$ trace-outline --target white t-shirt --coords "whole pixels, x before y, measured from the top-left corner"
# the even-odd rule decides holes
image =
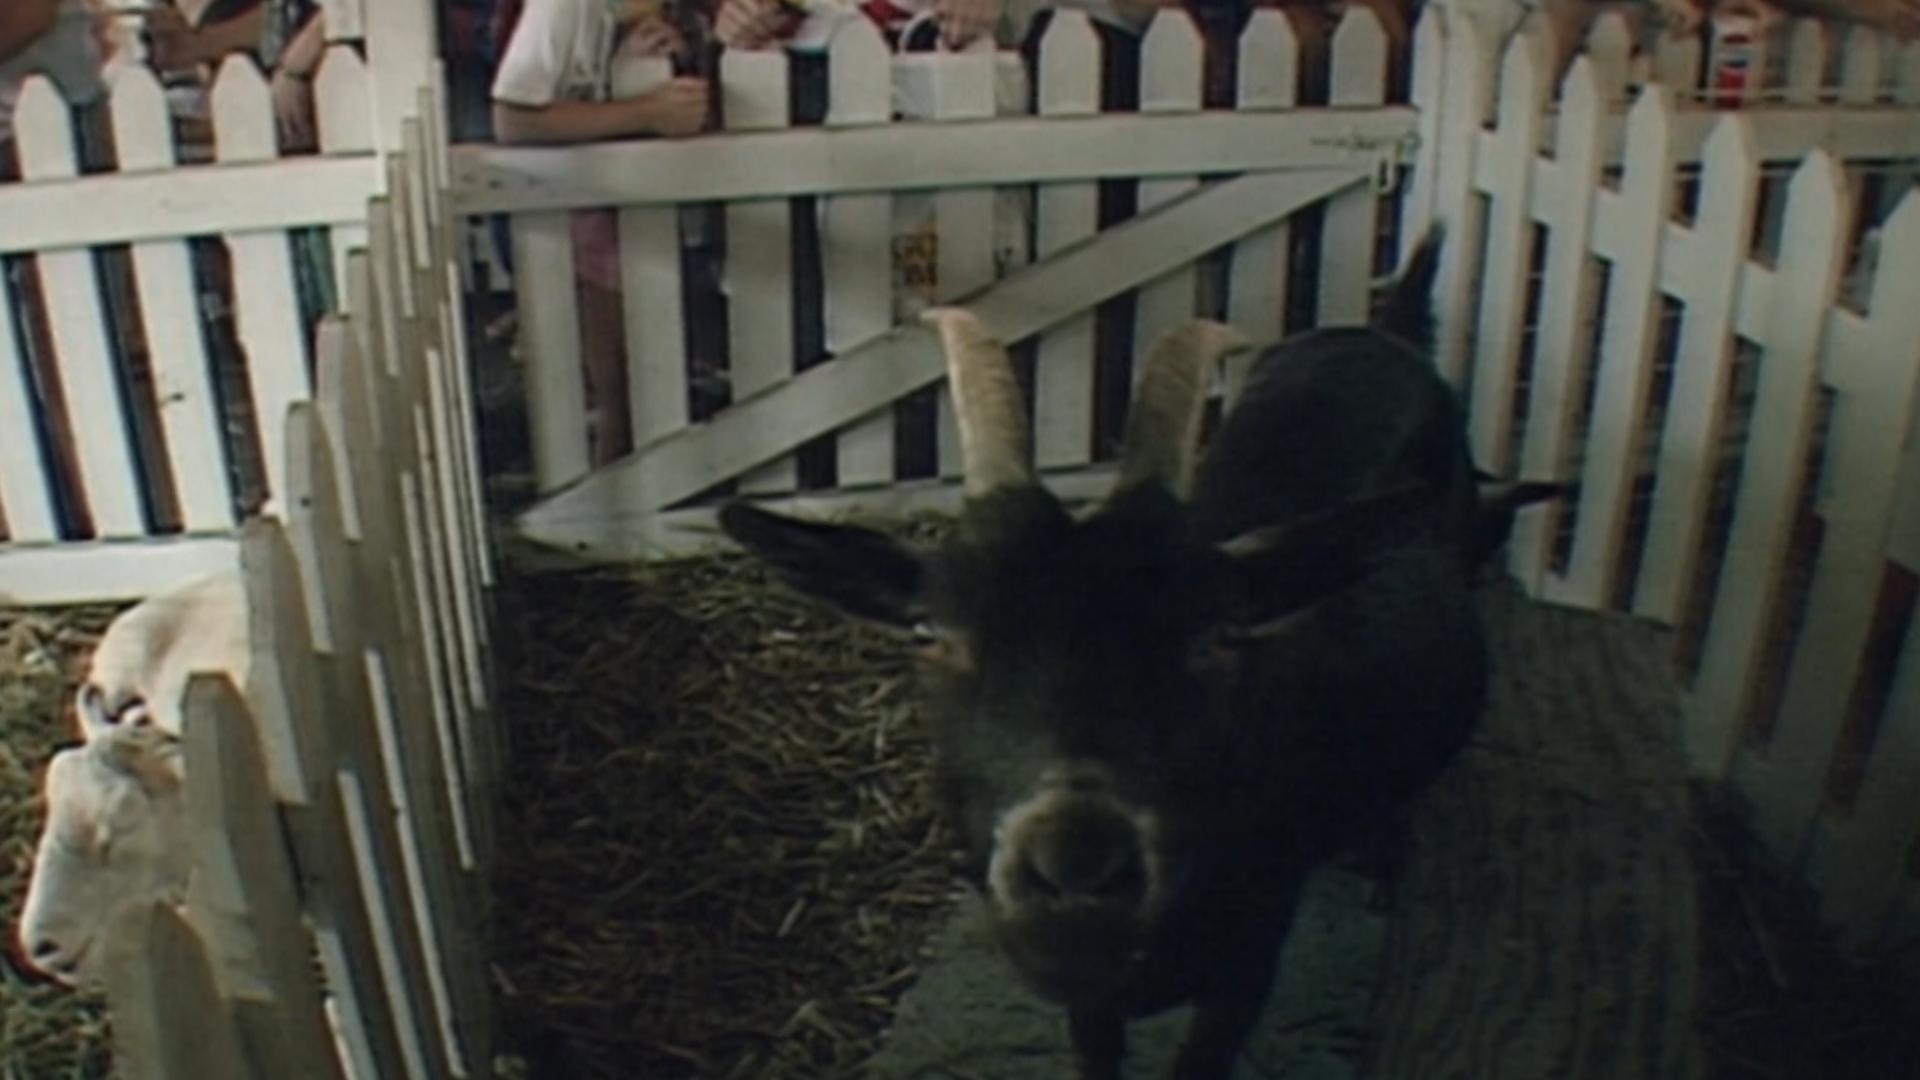
[[[83,0],[62,0],[54,23],[46,33],[0,65],[0,145],[13,139],[13,115],[26,79],[35,74],[45,74],[72,106],[93,104],[106,90],[100,72],[102,59],[92,32],[92,17]]]
[[[498,67],[492,89],[494,100],[537,109],[559,101],[603,101],[609,97],[611,61],[617,37],[615,21],[603,0],[527,0]]]

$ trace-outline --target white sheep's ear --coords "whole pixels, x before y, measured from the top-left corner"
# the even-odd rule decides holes
[[[82,685],[76,693],[75,710],[82,736],[87,742],[102,737],[114,727],[114,721],[107,708],[104,691],[96,684],[90,682]]]
[[[90,747],[97,747],[111,767],[136,779],[150,795],[162,795],[178,789],[184,778],[184,757],[180,740],[170,734],[149,726],[115,726],[98,743],[89,743]]]

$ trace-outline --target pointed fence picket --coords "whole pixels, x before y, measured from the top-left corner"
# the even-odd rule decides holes
[[[1675,625],[1689,701],[1683,741],[1696,771],[1738,790],[1755,834],[1781,862],[1802,868],[1828,915],[1854,944],[1872,943],[1920,892],[1911,869],[1920,813],[1893,793],[1920,780],[1914,565],[1920,558],[1920,500],[1903,486],[1920,482],[1920,326],[1903,293],[1920,270],[1920,192],[1914,190],[1913,50],[1868,31],[1789,21],[1770,33],[1753,81],[1732,99],[1695,82],[1717,59],[1672,42],[1636,58],[1603,19],[1555,87],[1544,87],[1547,29],[1534,24],[1506,47],[1496,82],[1483,31],[1429,15],[1420,28],[1421,50],[1446,56],[1437,143],[1423,146],[1407,210],[1444,221],[1452,251],[1439,290],[1441,365],[1467,390],[1476,459],[1499,474],[1573,483],[1570,498],[1521,513],[1506,564],[1533,594],[1584,607],[1623,607]]]
[[[351,46],[331,48],[316,84],[320,154],[285,157],[277,147],[267,86],[248,58],[224,64],[210,92],[214,151],[176,140],[169,102],[150,72],[135,64],[114,64],[104,109],[83,121],[84,147],[112,147],[112,160],[80,161],[74,115],[49,81],[29,79],[17,115],[22,179],[0,185],[0,216],[10,223],[0,251],[18,258],[0,293],[0,598],[12,603],[63,603],[134,598],[236,563],[236,521],[257,507],[263,475],[268,495],[277,490],[279,415],[310,392],[309,337],[317,295],[301,296],[291,235],[328,230],[335,263],[304,268],[322,292],[350,246],[363,240],[365,202],[378,181],[368,131],[369,75]]]

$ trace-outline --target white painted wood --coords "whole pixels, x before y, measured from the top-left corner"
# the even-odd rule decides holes
[[[1578,389],[1591,361],[1588,325],[1595,298],[1595,273],[1589,254],[1592,239],[1594,203],[1602,166],[1601,123],[1606,110],[1596,70],[1587,58],[1579,57],[1563,80],[1551,202],[1543,189],[1539,200],[1552,208],[1546,223],[1550,229],[1529,401],[1519,476],[1548,481],[1566,478],[1571,459],[1573,428]],[[1536,596],[1544,587],[1562,508],[1557,499],[1518,513],[1509,547],[1509,570]]]
[[[1897,666],[1897,673],[1858,795],[1849,818],[1824,822],[1816,834],[1807,862],[1807,876],[1819,894],[1821,915],[1842,928],[1843,937],[1856,946],[1873,945],[1875,933],[1907,889],[1908,854],[1920,836],[1920,813],[1915,813],[1914,786],[1920,778],[1920,634],[1908,631]]]
[[[161,901],[129,903],[117,912],[107,932],[103,982],[116,1019],[113,1036],[117,1069],[131,1080],[162,1080],[182,1076],[243,1076],[248,1073],[231,1011],[221,999],[208,956],[199,936],[175,908]]]
[[[1324,211],[1316,321],[1322,326],[1363,325],[1369,320],[1380,198],[1370,186],[1347,191],[1329,201]],[[1338,109],[1384,104],[1393,47],[1375,9],[1357,3],[1348,7],[1332,38],[1329,77],[1329,105]]]
[[[1250,236],[1234,247],[1228,281],[1227,320],[1255,342],[1279,341],[1285,330],[1286,302],[1290,279],[1292,228],[1286,220]],[[1291,21],[1281,10],[1256,9],[1239,41],[1237,107],[1242,110],[1293,108],[1298,99],[1301,43]],[[1224,402],[1229,409],[1238,398],[1257,353],[1251,350],[1230,357],[1225,363]],[[1430,22],[1437,34],[1439,23],[1438,8],[1433,8]],[[1430,170],[1423,164],[1419,171],[1431,190]],[[1439,70],[1437,63],[1428,63],[1434,73]],[[1404,212],[1412,214],[1413,201]]]
[[[313,83],[319,151],[326,156],[364,155],[375,148],[371,96],[371,78],[356,49],[346,45],[336,45],[328,49]],[[334,253],[334,277],[337,295],[344,294],[345,260],[353,249],[364,246],[368,239],[363,221],[334,223],[330,229],[330,243]]]
[[[1654,78],[1671,89],[1678,101],[1689,102],[1698,98],[1702,46],[1699,38],[1692,36],[1677,36],[1662,33],[1659,37],[1654,49],[1653,68]]]
[[[863,348],[801,374],[778,391],[739,401],[708,424],[672,435],[528,510],[519,521],[528,536],[564,544],[565,526],[583,519],[616,517],[605,508],[619,506],[628,514],[644,513],[707,489],[716,481],[786,453],[799,444],[941,378],[943,367],[930,333],[924,327],[903,327]],[[1027,268],[965,302],[1000,340],[1019,340],[1289,214],[1308,203],[1361,179],[1353,172],[1302,172],[1245,176],[1198,193],[1165,213],[1129,221],[1047,262]]]
[[[1674,378],[1659,455],[1645,551],[1633,606],[1636,613],[1672,624],[1679,619],[1698,570],[1708,504],[1725,428],[1728,385],[1732,373],[1734,304],[1750,247],[1758,185],[1752,121],[1745,113],[1728,112],[1707,145],[1701,190],[1712,195],[1701,199],[1693,231],[1696,239],[1690,278],[1694,286],[1685,303],[1675,361]]]
[[[1797,506],[1815,411],[1817,366],[1827,308],[1837,289],[1844,243],[1844,180],[1836,161],[1823,153],[1814,153],[1791,182],[1775,291],[1769,308],[1751,429],[1764,436],[1749,441],[1713,612],[1694,689],[1687,743],[1692,766],[1706,775],[1718,775],[1731,757],[1757,672],[1770,610],[1780,590],[1780,575]]]
[[[1475,463],[1497,476],[1509,476],[1513,407],[1521,361],[1522,334],[1535,243],[1531,187],[1540,140],[1540,121],[1553,90],[1551,77],[1556,49],[1542,19],[1529,31],[1516,36],[1508,47],[1501,68],[1498,116],[1491,157],[1498,176],[1487,214],[1487,248],[1482,282],[1470,418],[1470,447]]]
[[[1615,234],[1621,255],[1613,261],[1607,293],[1593,414],[1579,487],[1579,526],[1565,578],[1548,591],[1554,599],[1588,608],[1609,607],[1619,577],[1635,475],[1639,467],[1660,311],[1657,288],[1663,229],[1670,219],[1676,190],[1670,139],[1671,94],[1665,87],[1650,83],[1629,114],[1628,165],[1618,197],[1623,228]]]
[[[276,757],[270,764],[276,794],[287,804],[287,829],[302,876],[305,908],[314,927],[330,989],[341,1010],[343,1037],[356,1056],[374,1064],[371,1075],[405,1077],[398,1014],[391,1004],[369,910],[363,899],[361,873],[353,854],[345,816],[346,807],[336,783],[335,750],[326,724],[294,723],[294,711],[310,709],[327,684],[313,649],[305,600],[296,558],[278,521],[256,517],[242,525],[240,567],[245,577],[254,659],[248,694],[268,746],[293,746],[290,763]]]
[[[91,252],[78,250],[44,252],[36,258],[40,291],[54,354],[52,366],[58,370],[66,401],[67,423],[73,435],[85,500],[97,535],[106,538],[138,537],[146,533],[138,477],[106,322],[108,316]],[[78,161],[68,108],[51,83],[37,76],[23,90],[14,118],[21,176],[29,182],[77,175]]]
[[[828,353],[838,356],[889,330],[893,318],[891,252],[892,196],[883,194],[830,196],[819,203],[825,342]],[[823,123],[832,129],[885,124],[891,119],[892,70],[889,51],[872,20],[851,18],[843,23],[830,42],[828,57],[828,108]],[[894,477],[895,414],[887,407],[841,431],[837,446],[837,480],[844,487],[886,482]]]
[[[144,241],[130,247],[144,335],[151,359],[155,395],[172,478],[186,532],[209,532],[232,528],[235,518],[222,440],[223,422],[210,378],[211,367],[201,321],[190,252],[182,241]],[[116,76],[110,106],[118,166],[122,170],[167,170],[176,162],[170,119],[162,89],[148,67],[129,65]]]
[[[236,685],[221,675],[196,675],[185,691],[183,749],[189,782],[186,788],[187,815],[194,841],[196,912],[211,908],[224,916],[216,925],[238,931],[237,950],[210,940],[215,958],[239,952],[250,961],[245,972],[217,972],[227,997],[232,1001],[254,1065],[270,1075],[319,1080],[344,1076],[321,1005],[321,992],[309,957],[312,944],[303,922],[298,883],[283,840],[279,813],[270,789],[261,737]]]
[[[1879,99],[1888,71],[1888,60],[1883,50],[1888,40],[1878,31],[1861,23],[1845,28],[1839,59],[1838,100],[1842,105],[1871,104]]]
[[[307,343],[301,321],[290,247],[286,232],[228,232],[224,235],[231,257],[238,337],[245,352],[268,489],[267,513],[281,505],[285,472],[284,421],[289,404],[310,396]],[[268,161],[278,156],[275,123],[265,80],[246,54],[233,54],[222,65],[211,94],[217,160],[224,162]]]
[[[25,377],[24,358],[20,355],[13,306],[0,282],[0,431],[9,432],[5,452],[0,454],[0,515],[10,544],[51,542],[58,537],[48,463],[32,424],[39,410]],[[7,551],[0,547],[0,579],[6,576]],[[6,595],[5,585],[0,585],[0,599]]]
[[[1344,167],[1373,155],[1347,147],[1347,141],[1395,141],[1415,131],[1416,116],[1407,105],[1362,110],[1211,111],[1198,115],[1001,118],[965,124],[911,122],[857,129],[809,128],[682,140],[638,140],[543,148],[465,144],[452,148],[454,213],[521,213],[574,207],[848,193],[1185,175],[1201,160],[1223,173]],[[1899,112],[1874,110],[1843,125],[1826,116],[1822,125],[1848,130],[1870,123],[1876,132],[1900,135]]]
[[[19,545],[0,548],[0,606],[34,606],[118,602],[141,599],[207,574],[234,568],[237,557],[235,542],[229,537],[159,538],[125,541]]]
[[[1796,104],[1807,105],[1819,102],[1826,84],[1825,71],[1829,48],[1826,24],[1816,18],[1795,19],[1786,32],[1783,100]]]
[[[1202,103],[1204,54],[1201,38],[1191,16],[1181,8],[1173,7],[1159,9],[1141,42],[1139,109],[1141,113],[1197,113]],[[1154,346],[1165,335],[1193,317],[1196,298],[1196,271],[1190,264],[1143,286],[1136,294],[1132,376],[1137,381]],[[1143,180],[1138,186],[1137,210],[1145,215],[1199,188],[1197,176]]]
[[[1445,149],[1440,136],[1449,52],[1447,10],[1443,4],[1426,4],[1414,29],[1409,89],[1410,102],[1418,112],[1416,162],[1403,197],[1399,259],[1403,262],[1419,239],[1426,234],[1434,218],[1438,174]],[[1254,30],[1252,22],[1242,40],[1244,61],[1247,40]],[[1291,37],[1291,22],[1284,23]]]
[[[1049,330],[1038,339],[1033,409],[1035,461],[1042,468],[1080,464],[1090,460],[1093,447],[1093,377],[1095,326],[1091,311],[1077,315]],[[1085,13],[1061,7],[1055,13],[1041,43],[1037,65],[1037,112],[1048,117],[1091,116],[1100,112],[1100,44]],[[1092,183],[1055,183],[1037,187],[1034,228],[1036,259],[1045,260],[1094,235],[1098,222],[1098,190]]]
[[[727,245],[723,287],[728,299],[732,391],[736,401],[791,378],[794,369],[792,247],[792,229],[788,204],[775,200],[729,203],[725,210]],[[778,52],[728,51],[722,55],[720,80],[725,125],[729,131],[761,131],[788,127],[788,70],[785,55]],[[742,490],[765,492],[791,489],[797,484],[795,462],[783,459],[742,478]]]
[[[534,472],[540,490],[554,490],[587,474],[589,466],[584,379],[580,361],[578,316],[569,214],[562,212],[513,216],[510,223],[521,340],[525,353],[525,375]]]
[[[1617,102],[1625,99],[1631,72],[1633,47],[1633,31],[1625,13],[1617,8],[1610,8],[1602,11],[1592,24],[1587,41],[1586,54],[1592,61],[1603,95],[1603,100]]]
[[[438,51],[433,0],[381,0],[363,6],[364,30],[374,88],[373,102],[376,116],[376,134],[382,148],[391,152],[401,145],[403,121],[413,114],[418,90],[434,79],[434,64]]]
[[[358,40],[364,36],[362,8],[362,0],[319,0],[325,20],[325,31],[329,41]]]
[[[1468,309],[1479,267],[1479,245],[1472,240],[1480,235],[1484,214],[1475,190],[1476,155],[1491,103],[1491,68],[1486,30],[1472,20],[1459,20],[1449,28],[1448,80],[1439,132],[1443,148],[1436,184],[1436,218],[1458,242],[1444,244],[1434,296],[1437,316],[1436,364],[1454,386],[1465,389],[1470,373],[1470,335],[1472,319]]]
[[[688,422],[687,354],[682,300],[681,253],[677,208],[668,206],[621,208],[618,220],[621,298],[624,318],[627,394],[634,445],[641,445]],[[672,78],[671,64],[666,58],[653,58],[626,66],[615,89],[618,97],[634,97]]]
[[[1824,525],[1802,629],[1790,666],[1774,737],[1763,766],[1746,777],[1745,790],[1754,796],[1752,820],[1759,836],[1777,853],[1796,854],[1820,806],[1842,721],[1874,615],[1891,515],[1898,497],[1899,460],[1912,423],[1920,385],[1920,304],[1915,304],[1912,285],[1920,271],[1920,199],[1910,197],[1884,228],[1885,251],[1870,304],[1870,336],[1855,343],[1862,351],[1849,369],[1856,377],[1834,384],[1837,393],[1815,505]],[[1829,356],[1840,343],[1829,341]]]
[[[10,254],[58,248],[94,246],[238,231],[270,230],[314,224],[354,223],[363,215],[365,199],[377,189],[376,168],[370,155],[251,163],[229,167],[99,174],[79,179],[0,187],[0,209],[8,226],[0,238],[0,253]],[[86,205],[87,214],[72,213],[75,205]]]

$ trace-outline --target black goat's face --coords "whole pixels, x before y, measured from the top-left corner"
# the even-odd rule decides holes
[[[1037,483],[1024,461],[1024,417],[1003,354],[962,314],[943,325],[961,428],[969,498],[953,534],[937,553],[922,555],[871,529],[798,521],[736,502],[722,511],[722,528],[801,590],[914,635],[945,812],[965,838],[998,944],[1036,990],[1059,1001],[1092,1004],[1119,992],[1158,915],[1176,898],[1196,852],[1222,823],[1234,744],[1231,706],[1245,644],[1285,626],[1290,614],[1351,579],[1341,560],[1345,537],[1401,497],[1396,494],[1211,546],[1190,537],[1182,500],[1207,366],[1233,341],[1221,328],[1199,323],[1161,343],[1141,380],[1115,494],[1084,518],[1075,519]]]

